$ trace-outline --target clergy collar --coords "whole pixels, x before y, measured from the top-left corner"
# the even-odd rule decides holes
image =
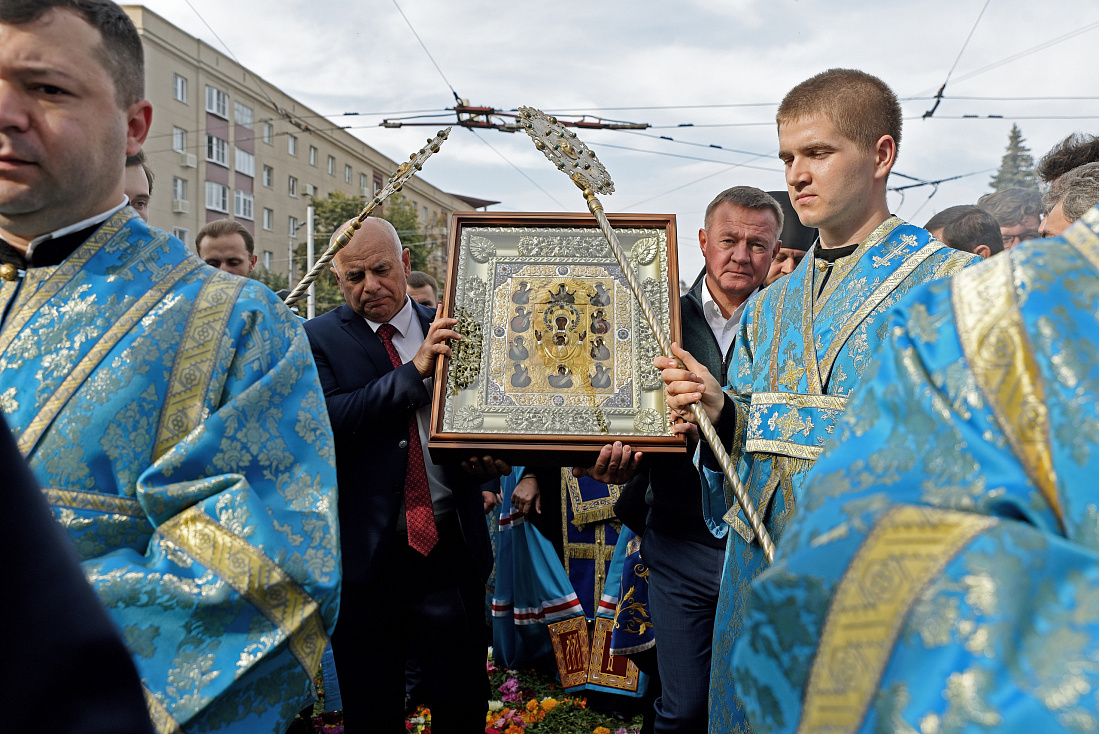
[[[25,253],[6,242],[0,239],[0,262],[14,265],[19,268],[51,266],[59,264],[88,239],[95,230],[105,221],[130,203],[125,196],[123,202],[110,210],[35,238],[29,243]]]
[[[863,243],[855,243],[850,245],[834,248],[824,248],[818,245],[813,251],[814,257],[829,263],[832,263],[841,258],[851,255]]]
[[[407,336],[413,319],[415,315],[411,300],[406,294],[406,299],[404,307],[392,318],[387,323],[393,326],[402,337]],[[377,332],[378,328],[382,325],[382,322],[375,322],[365,318],[364,319],[373,331]]]

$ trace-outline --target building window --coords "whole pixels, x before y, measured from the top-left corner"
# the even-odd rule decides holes
[[[298,228],[298,221],[295,216],[290,216],[288,220],[289,232],[291,237],[295,236],[297,232]]]
[[[239,148],[235,148],[235,171],[254,178],[255,170],[255,156],[252,154]]]
[[[363,196],[367,195],[368,176],[364,173],[360,173],[359,182],[360,189]]]
[[[174,74],[174,99],[187,105],[188,99],[188,79],[178,74]]]
[[[297,137],[293,135],[288,135],[288,153],[292,156],[297,156],[298,142]]]
[[[209,181],[206,181],[206,208],[215,211],[223,213],[228,213],[229,196],[229,189],[224,185]]]
[[[206,111],[224,119],[228,119],[228,105],[229,99],[228,94],[212,86],[206,86]]]
[[[381,191],[383,184],[382,185],[383,178],[381,173],[375,171],[373,175],[373,194],[376,195]]]
[[[288,192],[291,197],[298,197],[298,182],[297,178],[293,176],[289,176],[288,181]]]
[[[317,165],[317,155],[318,151],[315,146],[309,146],[309,163],[312,167]]]
[[[265,122],[262,125],[262,136],[263,142],[269,145],[273,144],[273,124]]]
[[[252,194],[244,192],[240,190],[235,190],[234,195],[234,212],[235,216],[250,221],[254,219],[254,199]]]
[[[273,252],[264,250],[262,259],[263,267],[268,270],[271,270],[273,258]],[[267,229],[271,229],[268,226]]]
[[[179,200],[183,201],[187,200],[187,180],[177,177],[173,177],[172,195],[174,200]]]
[[[350,184],[352,180],[352,167],[349,165],[345,165],[345,169],[344,173],[345,183]]]
[[[206,160],[224,166],[228,167],[228,142],[213,135],[206,134]]]
[[[185,228],[178,227],[174,227],[172,231],[173,236],[186,244],[190,245],[189,238],[189,231]]]
[[[234,117],[237,125],[251,130],[253,126],[253,109],[239,102],[234,102]]]
[[[264,186],[269,188],[273,188],[273,167],[264,164],[263,168],[263,172],[262,181]]]
[[[335,174],[336,160],[333,156],[329,155],[327,158],[327,172],[330,176]]]
[[[183,153],[187,152],[187,131],[178,127],[172,127],[172,140],[173,150],[177,152]]]
[[[273,225],[273,210],[267,208],[263,208],[262,225],[264,230],[272,231]]]
[[[425,205],[425,207],[423,207],[423,221],[426,223],[428,220],[428,209]]]

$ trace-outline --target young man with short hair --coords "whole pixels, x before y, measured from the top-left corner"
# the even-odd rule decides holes
[[[788,190],[802,224],[819,229],[819,240],[800,268],[750,300],[737,339],[726,392],[693,356],[676,346],[675,352],[684,365],[660,356],[655,361],[667,385],[668,403],[677,418],[691,420],[688,404],[700,401],[725,442],[751,499],[777,544],[806,474],[821,451],[849,394],[880,344],[879,327],[888,308],[917,283],[950,275],[975,260],[974,256],[947,248],[921,229],[890,215],[886,199],[887,180],[894,163],[901,131],[901,109],[894,94],[881,80],[857,70],[831,69],[801,83],[788,94],[778,109],[779,156],[785,164]],[[711,733],[736,731],[749,726],[731,666],[732,647],[743,624],[744,596],[751,580],[766,568],[765,557],[708,446],[702,445],[703,510],[715,535],[728,522],[727,545],[714,644],[709,707]],[[675,430],[689,431],[680,421]]]
[[[1003,251],[1002,235],[996,220],[987,212],[977,206],[969,205],[960,205],[947,208],[933,216],[923,226],[932,236],[955,249],[975,254],[982,258],[986,258]]]
[[[220,219],[209,223],[200,230],[196,237],[196,252],[210,266],[226,272],[245,277],[249,277],[259,258],[254,254],[254,238],[244,225],[237,221],[229,219]]]
[[[136,154],[126,157],[126,163],[124,185],[124,191],[129,201],[130,206],[135,209],[144,221],[148,222],[148,213],[155,176],[148,163],[146,156],[142,150]]]
[[[124,202],[125,157],[136,154],[148,134],[153,106],[145,99],[142,39],[122,9],[107,0],[1,0],[0,14],[0,409],[65,533],[82,559],[82,569],[128,646],[144,687],[145,702],[158,731],[282,732],[305,703],[337,612],[340,578],[333,437],[314,363],[302,327],[266,287],[210,269],[167,233],[151,228]],[[96,675],[96,668],[73,666],[73,674]]]

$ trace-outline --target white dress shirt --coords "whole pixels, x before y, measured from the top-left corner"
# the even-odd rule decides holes
[[[453,508],[452,492],[442,468],[432,462],[428,449],[428,428],[431,417],[431,401],[416,411],[416,420],[433,507],[437,517],[447,513]],[[424,341],[425,335],[410,298],[406,297],[405,306],[388,322],[397,330],[392,341],[403,363],[408,364],[416,354]],[[422,380],[429,394],[433,394],[434,376]],[[375,333],[382,324],[364,319]],[[404,528],[405,520],[403,512],[399,525]]]
[[[719,346],[723,357],[727,355],[730,347],[734,342],[741,318],[748,300],[747,298],[727,319],[723,316],[721,309],[714,299],[709,288],[708,282],[704,277],[702,293],[703,312],[707,322]],[[753,293],[758,292],[758,288]]]

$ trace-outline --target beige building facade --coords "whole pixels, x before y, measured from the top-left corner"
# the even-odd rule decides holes
[[[374,196],[399,165],[204,42],[193,37],[142,6],[123,6],[141,34],[146,58],[146,96],[154,105],[152,129],[144,149],[156,177],[149,212],[150,224],[173,233],[193,247],[195,235],[206,223],[223,218],[237,219],[254,234],[258,266],[279,274],[290,274],[290,244],[306,240],[307,209],[312,197],[324,198],[334,191],[350,196]],[[444,274],[449,213],[489,202],[453,196],[414,176],[401,193],[413,204],[428,245],[435,245],[430,269],[438,276]],[[317,254],[322,253],[330,233],[316,232]],[[292,281],[302,277],[304,263],[294,261]]]

